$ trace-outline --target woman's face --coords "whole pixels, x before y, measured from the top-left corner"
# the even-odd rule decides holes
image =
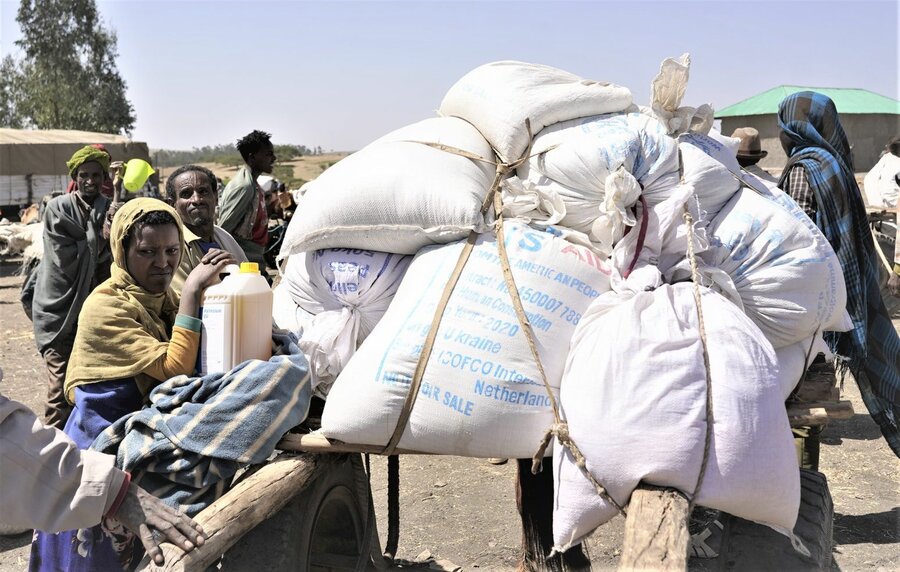
[[[173,224],[139,226],[135,231],[126,253],[126,265],[129,273],[140,287],[151,293],[157,294],[165,292],[169,286],[180,259],[181,242],[179,237],[178,228]]]
[[[791,138],[783,131],[779,131],[779,139],[783,149],[788,157],[790,157],[795,144]]]

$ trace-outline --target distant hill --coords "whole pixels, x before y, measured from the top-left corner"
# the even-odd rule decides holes
[[[272,174],[275,178],[286,183],[289,189],[298,189],[303,183],[313,180],[328,168],[351,153],[345,152],[302,156],[287,160],[278,159]],[[230,161],[226,164],[214,161],[201,161],[193,163],[210,169],[218,177],[227,182],[235,175],[241,163],[234,163]],[[161,182],[164,186],[164,179],[179,166],[185,163],[169,166],[163,166],[159,168]]]
[[[156,165],[160,167],[175,167],[187,164],[212,163],[219,163],[225,165],[238,165],[242,163],[242,158],[233,143],[212,146],[196,147],[190,150],[150,149]],[[321,149],[312,150],[303,145],[275,145],[276,156],[286,160],[302,156],[321,154]]]

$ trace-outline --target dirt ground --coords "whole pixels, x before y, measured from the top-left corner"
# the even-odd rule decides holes
[[[452,562],[466,570],[513,570],[518,556],[520,536],[514,489],[515,463],[494,466],[483,460],[452,457],[406,456],[401,458],[401,522],[399,558],[414,559],[427,549],[434,557]],[[852,401],[857,414],[850,420],[831,424],[824,434],[820,468],[828,477],[835,507],[834,548],[834,570],[851,570],[900,571],[900,463],[884,442],[861,401],[852,380],[843,387],[844,398]],[[22,278],[17,275],[20,260],[0,259],[0,366],[5,371],[0,393],[25,403],[39,413],[44,393],[45,374],[42,360],[35,349],[31,326],[17,299]],[[617,564],[624,520],[618,517],[598,530],[588,541],[588,548],[595,570],[613,570]],[[30,533],[0,539],[0,571],[24,570],[27,566]],[[372,458],[373,486],[378,523],[383,543],[386,531],[386,464],[383,458]]]

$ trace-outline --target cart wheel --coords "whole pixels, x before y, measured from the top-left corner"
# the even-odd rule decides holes
[[[307,488],[290,501],[281,511],[252,530],[224,555],[221,570],[265,572],[286,571],[366,571],[370,561],[370,550],[372,539],[376,535],[374,513],[371,507],[368,478],[359,455],[343,456]]]
[[[788,538],[766,526],[724,514],[724,537],[718,558],[713,561],[696,561],[697,568],[708,570],[748,571],[767,570],[790,571],[818,571],[831,569],[832,556],[833,505],[826,478],[822,473],[800,468],[801,488],[801,505],[794,532],[810,552],[811,557],[805,557],[794,550]],[[690,569],[695,568],[693,560]]]

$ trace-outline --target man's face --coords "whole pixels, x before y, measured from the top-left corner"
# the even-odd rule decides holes
[[[262,148],[256,153],[249,155],[249,164],[252,170],[255,171],[265,173],[271,173],[276,159],[273,146],[270,144]]]
[[[196,234],[208,237],[212,234],[215,211],[217,204],[217,194],[215,189],[208,180],[205,174],[197,171],[187,171],[177,176],[173,183],[175,193],[174,208],[187,226]]]
[[[105,173],[100,163],[93,161],[88,161],[79,166],[76,171],[76,184],[79,191],[85,199],[93,199],[98,195],[105,179]]]

